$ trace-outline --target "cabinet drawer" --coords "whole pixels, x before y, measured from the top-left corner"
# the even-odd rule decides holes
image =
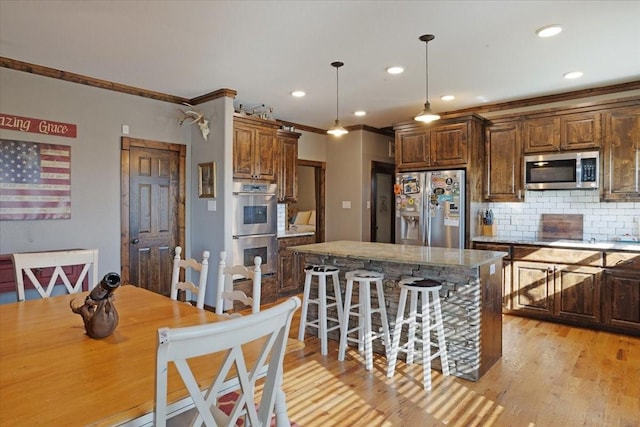
[[[554,248],[531,246],[514,246],[513,253],[513,259],[540,262],[554,263],[573,264],[599,267],[603,266],[603,255],[601,251],[578,250],[570,249]]]
[[[506,252],[508,255],[503,260],[510,260],[512,256],[511,245],[507,244],[489,243],[482,243],[474,242],[474,248],[480,250],[495,251],[502,252]]]
[[[612,267],[618,269],[627,269],[631,270],[640,271],[640,253],[616,252],[605,252],[605,267]]]

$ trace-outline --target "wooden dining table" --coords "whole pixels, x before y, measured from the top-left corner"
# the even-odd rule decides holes
[[[31,425],[74,426],[152,425],[155,396],[155,377],[157,330],[162,327],[174,328],[228,320],[224,317],[128,284],[116,290],[114,302],[119,314],[119,323],[114,333],[103,339],[92,339],[86,335],[81,317],[71,311],[69,304],[81,305],[87,293],[60,296],[23,302],[0,305],[0,427]],[[221,362],[223,354],[216,354],[198,358],[192,368],[204,386],[209,384]],[[172,363],[168,378],[168,403],[183,401],[189,395]],[[260,344],[256,342],[255,351],[250,344],[244,348],[248,364],[259,354]],[[297,341],[290,340],[288,351],[304,346]],[[285,405],[283,392],[280,404]]]

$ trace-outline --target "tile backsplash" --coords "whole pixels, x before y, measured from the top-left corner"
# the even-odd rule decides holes
[[[472,236],[480,235],[479,231],[480,213],[486,209],[492,209],[498,232],[498,237],[513,240],[538,240],[541,229],[541,214],[583,214],[584,240],[594,239],[599,241],[612,240],[624,235],[640,236],[640,202],[614,202],[600,203],[599,198],[599,192],[591,190],[547,190],[545,191],[526,191],[525,203],[472,203],[471,209],[472,215]]]

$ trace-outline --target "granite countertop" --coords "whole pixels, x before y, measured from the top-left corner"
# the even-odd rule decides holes
[[[472,239],[473,242],[495,243],[544,246],[577,249],[604,250],[629,251],[636,252],[640,252],[640,242],[603,241],[597,241],[593,242],[587,241],[569,240],[541,241],[508,239],[497,237],[491,237],[479,236]]]
[[[290,229],[288,230],[282,231],[278,231],[277,236],[278,239],[282,238],[295,237],[303,236],[307,236],[315,234],[314,232],[310,231],[298,231]]]
[[[305,245],[295,246],[288,248],[294,252],[314,254],[387,262],[436,266],[453,266],[474,267],[498,261],[507,256],[506,252],[465,249],[456,249],[383,243],[351,241],[334,241]]]

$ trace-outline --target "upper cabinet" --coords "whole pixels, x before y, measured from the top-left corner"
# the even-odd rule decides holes
[[[598,149],[601,145],[602,135],[601,126],[602,120],[600,112],[584,112],[586,113],[571,114],[560,117],[560,141],[561,149],[567,150]]]
[[[524,152],[527,154],[532,153],[560,151],[560,132],[559,127],[560,119],[556,117],[542,117],[538,118],[525,119],[522,124],[523,128],[523,136]]]
[[[527,117],[522,120],[523,132],[523,152],[527,154],[571,150],[598,149],[601,145],[602,136],[601,127],[601,113],[597,111],[589,111],[572,114],[564,114],[558,113],[552,116],[532,117]]]
[[[396,166],[400,169],[418,169],[430,165],[429,136],[429,130],[424,128],[408,129],[396,132]]]
[[[255,118],[234,116],[233,172],[233,178],[276,181],[277,175],[276,155],[278,151],[277,138],[277,131],[279,127],[277,123]]]
[[[614,109],[604,112],[604,147],[602,159],[603,169],[603,182],[601,200],[606,201],[635,201],[640,200],[640,104],[626,108]]]
[[[482,127],[483,119],[474,115],[467,115],[454,118],[444,119],[428,124],[416,122],[402,124],[396,127],[396,169],[401,170],[416,170],[435,167],[467,167],[470,161],[471,145],[481,143],[483,138]]]
[[[512,121],[505,123],[497,124],[487,127],[485,141],[486,162],[485,167],[485,200],[503,202],[524,202],[522,171],[522,148],[520,121]]]
[[[278,130],[277,134],[278,146],[278,177],[277,182],[278,200],[282,202],[287,201],[297,201],[297,166],[299,133],[290,132]]]
[[[430,152],[431,164],[435,166],[448,166],[467,165],[467,156],[468,134],[467,123],[455,123],[453,124],[439,126],[431,129],[430,136]]]

